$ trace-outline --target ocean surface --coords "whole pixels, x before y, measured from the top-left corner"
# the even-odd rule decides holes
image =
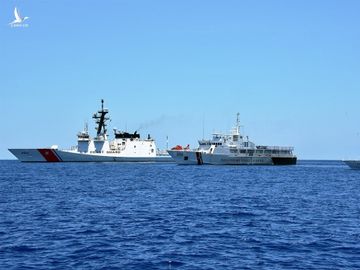
[[[89,163],[77,163],[29,164],[16,161],[0,161],[0,269],[360,269],[360,171],[350,169],[340,161],[301,161],[295,166],[181,166],[173,164]]]

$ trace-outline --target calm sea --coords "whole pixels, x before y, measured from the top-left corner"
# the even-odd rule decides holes
[[[0,269],[360,269],[360,171],[351,170],[339,161],[300,161],[299,165],[279,167],[263,166],[180,166],[173,164],[87,163],[28,164],[14,161],[0,161]]]

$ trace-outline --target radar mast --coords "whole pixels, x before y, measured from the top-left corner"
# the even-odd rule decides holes
[[[238,111],[237,115],[236,124],[236,132],[238,136],[240,133],[240,118],[239,120],[240,116],[240,114]]]
[[[108,109],[104,108],[104,101],[105,100],[101,99],[101,110],[97,111],[98,112],[93,115],[93,119],[95,119],[95,123],[97,124],[97,127],[94,128],[97,130],[97,136],[106,135],[107,130],[106,127],[107,126],[106,121],[107,121],[111,118],[105,116],[108,114]]]

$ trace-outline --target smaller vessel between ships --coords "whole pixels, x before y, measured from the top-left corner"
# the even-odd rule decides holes
[[[184,148],[179,145],[167,151],[178,164],[196,164],[200,165],[204,164],[219,165],[295,165],[297,161],[297,157],[293,153],[294,147],[264,146],[256,145],[240,133],[240,129],[239,112],[237,115],[236,127],[232,128],[229,134],[214,133],[212,139],[208,140],[198,140],[199,145],[197,149],[190,150],[188,146]]]
[[[22,162],[172,162],[173,160],[165,150],[161,151],[156,148],[155,140],[148,135],[147,139],[141,139],[139,134],[135,131],[134,133],[122,132],[114,129],[114,134],[115,138],[111,140],[108,139],[106,122],[109,120],[108,113],[108,109],[104,108],[104,100],[101,100],[101,109],[96,112],[92,117],[97,125],[96,129],[97,133],[95,137],[91,138],[86,124],[83,131],[77,134],[78,140],[76,146],[69,150],[60,150],[56,145],[49,148],[15,149],[8,149],[12,154]]]

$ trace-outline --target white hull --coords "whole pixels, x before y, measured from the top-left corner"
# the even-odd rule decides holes
[[[176,163],[186,165],[200,165],[204,164],[215,165],[288,165],[297,163],[295,157],[275,157],[241,156],[234,156],[223,154],[212,154],[204,152],[183,150],[169,150],[168,152],[173,159]]]
[[[9,149],[10,152],[18,159],[22,162],[173,162],[172,158],[168,155],[146,156],[134,156],[132,157],[113,154],[101,154],[96,153],[92,154],[86,153],[81,153],[73,151],[67,150],[62,150],[47,148],[37,149]]]
[[[360,169],[360,160],[347,160],[343,162],[348,165],[351,169]]]

